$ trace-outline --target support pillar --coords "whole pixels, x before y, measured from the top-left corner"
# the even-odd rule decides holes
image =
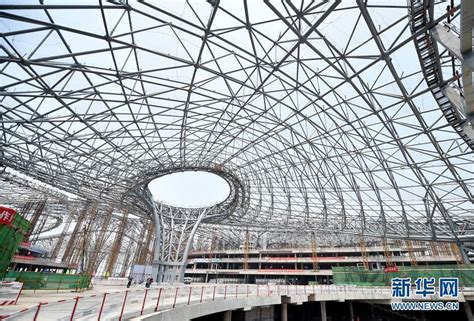
[[[281,321],[288,321],[288,304],[286,303],[282,303],[281,306]]]
[[[225,311],[223,315],[223,321],[231,321],[232,319],[232,311]]]
[[[349,313],[349,317],[350,321],[355,321],[354,316],[353,306],[352,301],[348,301]]]
[[[155,237],[154,252],[152,268],[152,274],[156,279],[158,283],[165,282],[183,282],[189,253],[191,249],[193,240],[196,232],[202,221],[208,212],[208,209],[203,209],[196,218],[182,218],[174,219],[172,210],[164,217],[161,211],[152,205],[153,214],[153,220],[155,224]]]
[[[153,211],[153,219],[155,230],[154,249],[152,265],[152,277],[157,281],[155,282],[160,283],[162,280],[159,279],[160,264],[159,264],[161,244],[162,237],[161,234],[161,221],[156,208],[155,206],[152,206]]]
[[[327,321],[327,314],[326,307],[326,303],[325,301],[321,301],[320,303],[321,309],[321,321]]]
[[[187,264],[188,257],[190,252],[195,234],[197,230],[203,219],[207,213],[207,209],[204,209],[199,216],[194,224],[194,225],[188,238],[188,240],[184,251],[182,260],[182,264],[179,276],[179,281],[182,282],[184,281],[184,277]]]

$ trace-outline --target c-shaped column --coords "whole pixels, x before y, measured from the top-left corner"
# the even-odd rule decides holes
[[[159,279],[158,273],[160,269],[160,263],[159,265],[161,246],[162,242],[161,241],[162,238],[161,227],[160,217],[155,206],[153,206],[152,205],[153,219],[155,226],[154,252],[152,266],[152,275],[156,281],[157,282],[162,282]]]
[[[207,212],[207,209],[204,209],[198,217],[198,218],[194,224],[194,225],[187,241],[186,247],[183,254],[182,261],[182,265],[180,269],[179,280],[179,282],[183,282],[187,263],[187,261],[192,244],[195,234],[204,217]]]

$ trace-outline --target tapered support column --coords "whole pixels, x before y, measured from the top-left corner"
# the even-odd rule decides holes
[[[159,206],[153,210],[154,215],[156,239],[155,240],[155,249],[152,274],[157,276],[157,282],[183,282],[189,253],[192,247],[192,243],[195,235],[201,223],[208,212],[208,209],[204,209],[192,211],[173,212],[173,209],[164,209],[169,212],[162,213]],[[164,210],[162,205],[161,210]]]

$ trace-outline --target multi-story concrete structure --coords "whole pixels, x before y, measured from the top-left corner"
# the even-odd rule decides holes
[[[265,284],[269,283],[284,284],[332,284],[332,267],[364,267],[364,256],[361,252],[360,247],[327,247],[317,249],[316,255],[311,248],[268,249],[264,250],[250,249],[247,254],[243,249],[233,250],[221,250],[210,252],[203,251],[191,252],[186,271],[186,276],[191,277],[196,282],[239,283]],[[456,264],[457,260],[456,255],[451,250],[449,246],[444,246],[444,251],[435,255],[429,245],[414,246],[411,250],[406,247],[394,246],[390,247],[391,262],[397,266],[411,266],[414,258],[419,266],[451,264]],[[386,255],[382,246],[369,246],[366,252],[366,259],[371,270],[383,270],[386,266]],[[244,270],[244,262],[247,262],[248,268]],[[409,255],[412,250],[413,258]]]

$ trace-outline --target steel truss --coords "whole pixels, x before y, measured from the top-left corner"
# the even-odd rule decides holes
[[[239,180],[244,198],[217,221],[201,223],[256,229],[282,231],[293,230],[378,237],[429,240],[472,240],[474,170],[472,166],[473,151],[448,121],[431,93],[440,84],[428,82],[418,60],[415,42],[419,35],[428,33],[433,24],[426,24],[411,32],[411,6],[404,1],[387,4],[369,1],[241,1],[177,1],[163,8],[152,1],[101,1],[85,5],[70,1],[60,3],[0,4],[0,18],[5,28],[1,35],[0,53],[1,113],[1,164],[86,199],[127,206],[134,215],[163,220],[158,230],[161,249],[157,262],[182,262],[184,245],[202,212],[150,204],[144,183],[152,174],[191,168],[212,168],[217,163]],[[432,2],[433,22],[445,18],[445,4]]]

